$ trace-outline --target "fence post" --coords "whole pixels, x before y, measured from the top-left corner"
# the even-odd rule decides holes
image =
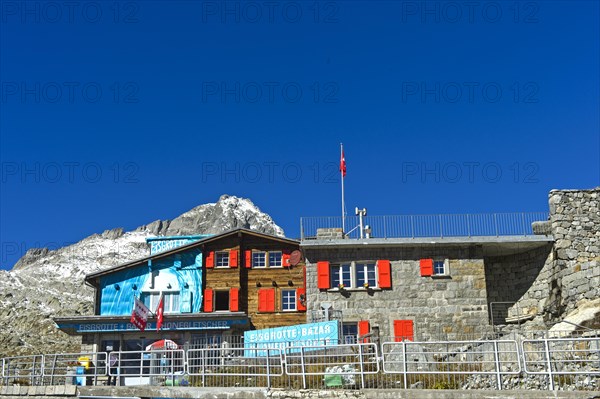
[[[302,375],[303,385],[303,389],[307,389],[306,378],[306,373],[304,359],[304,347],[300,347],[301,365]]]
[[[470,219],[470,215],[468,214],[466,214],[467,222],[467,227],[468,237],[471,237],[471,230]]]
[[[554,389],[554,383],[552,369],[552,362],[551,362],[549,346],[548,338],[543,339],[544,343],[545,351],[547,362],[549,381],[549,389],[553,391]]]
[[[271,388],[270,369],[270,350],[271,349],[267,348],[267,356],[266,360],[267,368],[267,387],[270,388]]]
[[[496,371],[497,382],[498,390],[502,390],[501,366],[499,358],[499,352],[498,341],[494,339],[493,343],[494,347],[494,356]]]
[[[201,356],[201,363],[202,381],[202,386],[204,387],[206,386],[205,375],[205,349],[200,349],[202,355]]]
[[[407,380],[407,359],[406,348],[406,344],[404,340],[402,340],[401,343],[402,348],[403,364],[403,373],[404,389],[408,389]]]
[[[363,355],[363,344],[360,344],[359,342],[359,356],[360,366],[361,384],[361,388],[364,389],[365,389],[364,373],[364,367],[363,360],[364,362]]]
[[[387,225],[386,221],[387,217],[385,216],[383,216],[384,233],[384,238],[388,238],[387,235]]]
[[[498,230],[497,215],[496,213],[493,214],[494,218],[495,231],[497,238],[499,235]]]

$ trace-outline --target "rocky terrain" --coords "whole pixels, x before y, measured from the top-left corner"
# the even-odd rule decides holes
[[[11,271],[0,271],[0,357],[38,353],[79,352],[80,338],[70,337],[58,330],[51,318],[61,316],[92,314],[92,289],[83,284],[84,275],[149,255],[149,248],[145,241],[146,237],[197,234],[215,234],[235,228],[242,227],[276,235],[283,236],[284,232],[267,214],[261,212],[250,200],[232,196],[222,195],[216,203],[200,205],[172,220],[158,220],[126,233],[121,227],[87,237],[75,244],[55,250],[44,248],[30,249],[15,265]]]

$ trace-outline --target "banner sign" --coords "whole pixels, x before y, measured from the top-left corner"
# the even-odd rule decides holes
[[[246,320],[236,320],[210,320],[188,321],[164,321],[162,325],[161,330],[175,331],[180,330],[196,330],[219,329],[229,329],[232,325],[246,324]],[[131,323],[127,322],[94,322],[74,324],[61,323],[57,323],[59,328],[65,330],[70,330],[79,333],[110,332],[116,332],[139,331],[137,327]],[[147,322],[146,329],[156,329],[156,322]]]
[[[301,347],[323,346],[335,344],[339,343],[339,321],[328,321],[324,322],[297,325],[267,329],[248,331],[244,332],[244,356],[248,357],[267,356],[267,350],[249,350],[252,349],[284,349],[289,348],[287,352],[299,352]],[[318,348],[309,348],[305,350],[318,350]]]

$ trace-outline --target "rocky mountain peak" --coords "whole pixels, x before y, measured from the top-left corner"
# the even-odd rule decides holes
[[[172,220],[158,220],[144,226],[140,226],[136,231],[147,231],[159,236],[167,236],[201,234],[216,234],[236,228],[245,228],[279,236],[284,236],[284,230],[275,224],[271,217],[263,212],[249,199],[223,194],[216,203],[211,203],[200,205],[186,212]]]

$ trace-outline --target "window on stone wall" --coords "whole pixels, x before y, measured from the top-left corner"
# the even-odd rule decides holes
[[[346,263],[344,264],[336,265],[332,265],[330,270],[331,282],[331,287],[334,288],[350,288],[352,287],[352,267],[351,263]]]
[[[330,270],[331,288],[345,289],[356,288],[377,288],[377,270],[376,263],[372,261],[356,261],[353,262],[331,265]]]
[[[445,276],[449,275],[449,260],[447,259],[441,258],[437,258],[433,260],[433,275],[436,276]]]
[[[356,277],[357,287],[377,287],[376,267],[374,262],[368,262],[362,263],[355,263],[356,273]]]
[[[358,327],[356,322],[352,323],[343,323],[342,328],[343,343],[346,344],[356,344],[357,342],[358,331]]]

